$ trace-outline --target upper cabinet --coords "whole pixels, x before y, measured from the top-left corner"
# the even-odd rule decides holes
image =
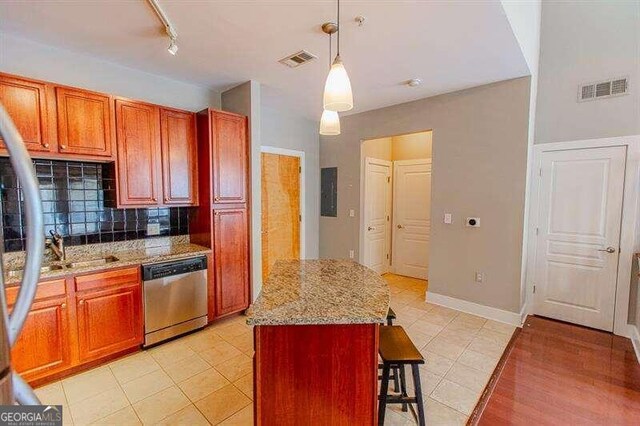
[[[195,127],[195,115],[189,112],[167,109],[160,109],[161,142],[163,197],[164,205],[197,205],[197,159]]]
[[[0,75],[0,101],[10,116],[22,137],[28,150],[34,152],[48,152],[52,149],[50,125],[50,118],[49,109],[50,105],[48,97],[50,88],[44,83],[4,75]],[[5,149],[4,145],[0,138],[0,149]]]
[[[213,204],[238,204],[247,202],[247,184],[248,152],[246,132],[247,118],[239,115],[218,111],[211,111],[211,136],[213,171]]]
[[[71,88],[56,87],[57,120],[58,126],[58,148],[60,153],[105,157],[112,157],[113,123],[113,104],[110,96]]]
[[[119,206],[150,206],[159,204],[160,182],[161,169],[160,164],[160,146],[159,111],[158,107],[143,103],[117,99],[115,103],[116,111],[117,145],[117,166],[118,176],[117,197]]]

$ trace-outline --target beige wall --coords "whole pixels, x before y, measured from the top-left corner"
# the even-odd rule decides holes
[[[358,114],[342,117],[342,135],[335,137],[321,137],[320,167],[338,166],[338,218],[320,218],[320,256],[327,258],[347,258],[350,249],[355,250],[358,259],[360,186],[360,141],[390,135],[397,135],[433,129],[432,225],[429,288],[433,292],[518,313],[520,302],[520,282],[528,125],[529,77],[501,82]],[[479,216],[483,227],[475,229],[465,228],[461,220],[468,216]],[[446,226],[441,220],[445,212],[453,213],[454,223]],[[484,272],[486,282],[479,284],[474,282],[474,271]],[[349,209],[355,209],[356,217],[349,218]]]
[[[395,136],[392,139],[392,158],[394,161],[401,160],[409,160],[431,158],[432,156],[432,134],[431,130],[426,132],[414,133],[405,135]]]
[[[363,141],[362,146],[362,160],[368,157],[373,158],[380,159],[388,161],[392,161],[392,137],[386,137],[384,138],[380,138],[367,140]]]
[[[640,134],[640,56],[640,3],[636,0],[600,0],[580,1],[544,1],[542,7],[540,63],[535,134],[535,143],[559,142]],[[630,91],[628,95],[593,101],[577,102],[577,91],[580,84],[624,76],[630,77]]]

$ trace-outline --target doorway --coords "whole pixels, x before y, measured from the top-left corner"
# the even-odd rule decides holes
[[[623,146],[604,147],[550,151],[541,153],[540,160],[535,276],[533,291],[534,313],[548,317],[613,332],[618,268],[627,148]]]
[[[432,131],[416,133],[362,141],[361,149],[362,166],[361,181],[361,203],[360,262],[370,268],[381,274],[389,272],[420,279],[428,279],[429,246],[431,202],[431,160]]]
[[[261,149],[261,214],[262,232],[261,236],[262,246],[262,272],[263,282],[266,280],[275,262],[281,259],[299,259],[304,258],[304,152],[264,146]]]

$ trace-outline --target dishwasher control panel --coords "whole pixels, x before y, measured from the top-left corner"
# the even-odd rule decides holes
[[[143,277],[143,281],[147,281],[170,276],[194,272],[207,269],[207,262],[206,257],[198,257],[182,260],[165,262],[148,265],[143,265],[142,269]]]

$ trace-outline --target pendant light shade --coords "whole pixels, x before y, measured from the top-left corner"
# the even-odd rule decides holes
[[[320,128],[319,133],[322,135],[331,136],[340,135],[340,122],[338,113],[334,111],[327,110],[325,109],[322,114],[320,124]]]
[[[350,81],[346,70],[339,55],[337,55],[332,65],[325,84],[324,92],[323,105],[325,110],[340,112],[351,110],[353,107],[353,99]]]

